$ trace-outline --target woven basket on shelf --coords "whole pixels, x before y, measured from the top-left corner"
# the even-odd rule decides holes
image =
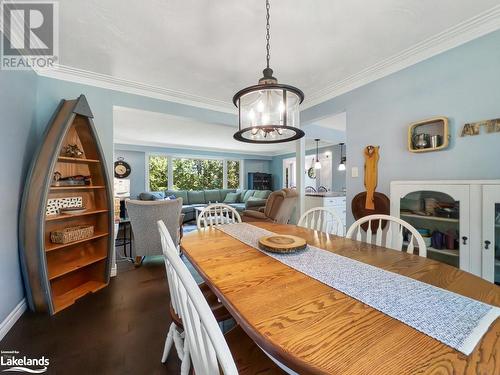
[[[94,225],[80,225],[82,226],[77,226],[65,228],[61,230],[52,231],[50,235],[51,242],[56,243],[65,244],[71,242],[82,240],[93,236],[94,232]]]

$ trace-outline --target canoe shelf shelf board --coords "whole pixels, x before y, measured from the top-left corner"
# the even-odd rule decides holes
[[[85,96],[72,100],[61,100],[45,132],[42,142],[32,162],[23,195],[21,209],[19,238],[27,298],[30,310],[54,314],[70,306],[78,300],[107,286],[109,282],[113,241],[113,222],[112,193],[103,153],[93,123],[93,116]],[[51,238],[51,232],[79,226],[93,226],[93,234],[62,243],[54,243]],[[53,186],[55,175],[70,180],[77,176],[83,176],[90,181],[90,185]],[[81,151],[81,157],[66,156],[63,152],[71,145]],[[58,210],[68,206],[67,214]]]

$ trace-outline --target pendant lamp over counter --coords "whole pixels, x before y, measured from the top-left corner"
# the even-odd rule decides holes
[[[273,70],[269,67],[270,55],[270,7],[269,0],[266,0],[266,67],[263,71],[263,76],[256,85],[244,88],[236,93],[233,98],[233,103],[238,109],[239,131],[234,134],[234,139],[244,142],[253,143],[279,143],[292,141],[302,138],[305,134],[299,127],[299,105],[304,101],[304,93],[299,89],[290,85],[280,84],[273,75]]]
[[[343,154],[343,149],[344,143],[341,143],[339,144],[341,148],[340,153],[341,157],[340,159],[340,163],[338,167],[338,171],[345,171],[346,167],[346,158]]]
[[[319,160],[319,148],[318,146],[320,139],[315,139],[316,145],[316,159],[315,161],[314,168],[317,170],[321,169],[321,162]]]

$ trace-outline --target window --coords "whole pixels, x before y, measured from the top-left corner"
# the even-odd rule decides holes
[[[227,163],[227,188],[231,189],[235,189],[239,188],[240,184],[240,162],[237,160],[228,160]]]
[[[167,156],[150,155],[149,158],[149,191],[162,191],[167,190],[168,186],[168,160]]]
[[[181,159],[173,159],[173,188],[176,190],[193,190],[214,189],[223,188],[223,160],[213,160],[209,159],[205,160],[201,159],[191,159],[183,158]]]
[[[224,177],[227,179],[227,188],[232,189],[237,189],[240,185],[240,170],[242,165],[240,160],[226,160],[226,176],[224,176],[224,162],[222,159],[207,159],[192,157],[175,157],[167,155],[154,155],[152,154],[148,156],[148,163],[149,179],[148,181],[149,191],[162,191],[170,189],[179,190],[194,190],[217,189],[223,188],[224,182]]]

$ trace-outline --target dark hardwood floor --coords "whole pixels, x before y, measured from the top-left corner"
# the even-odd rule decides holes
[[[36,358],[43,355],[51,361],[47,374],[97,374],[101,375],[116,374],[152,375],[157,374],[178,374],[180,370],[180,362],[173,348],[166,365],[160,363],[165,337],[171,321],[168,313],[169,297],[162,257],[146,260],[142,267],[136,269],[128,263],[119,263],[119,275],[113,278],[108,287],[92,295],[88,295],[69,308],[51,317],[46,315],[27,312],[22,316],[0,344],[0,350],[16,350],[30,358]]]

